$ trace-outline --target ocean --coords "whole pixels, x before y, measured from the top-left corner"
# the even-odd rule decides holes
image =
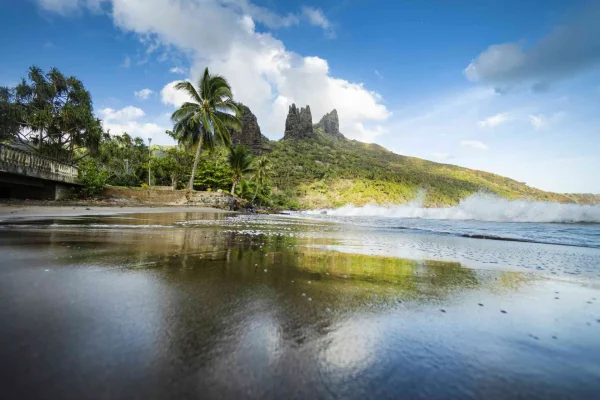
[[[597,208],[523,203],[511,214],[478,200],[485,208],[426,209],[416,205],[389,207],[349,207],[279,216],[177,212],[51,217],[5,220],[0,226],[0,385],[14,398],[45,398],[128,399],[132,398],[365,399],[398,398],[431,399],[592,399],[600,392],[600,246]]]

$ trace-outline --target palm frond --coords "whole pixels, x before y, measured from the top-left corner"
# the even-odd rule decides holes
[[[200,95],[202,99],[210,99],[210,82],[211,76],[209,72],[208,68],[205,68],[204,72],[198,83],[198,86],[200,90]]]
[[[217,119],[225,126],[239,132],[242,128],[242,124],[237,116],[226,113],[217,110],[214,114],[216,119]]]
[[[230,132],[227,125],[223,121],[222,119],[218,118],[214,118],[214,123],[215,136],[217,136],[220,142],[227,147],[231,147],[231,137]]]
[[[183,120],[187,118],[198,111],[198,107],[196,106],[190,105],[186,107],[185,105],[184,105],[173,113],[171,117],[171,120],[175,123],[176,123]]]
[[[189,95],[192,100],[194,100],[199,103],[202,103],[202,98],[201,96],[191,82],[187,81],[180,81],[174,86],[176,90],[178,90],[183,91]]]

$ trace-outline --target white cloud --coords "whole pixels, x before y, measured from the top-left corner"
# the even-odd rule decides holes
[[[573,76],[600,64],[600,53],[597,49],[600,45],[600,3],[596,2],[588,7],[578,15],[559,26],[532,46],[526,46],[525,42],[497,44],[490,46],[473,60],[465,70],[466,77],[471,81],[489,83],[497,86],[502,90],[521,83],[530,83],[535,91],[542,91],[547,89],[550,83]]]
[[[463,140],[459,143],[461,147],[467,147],[475,149],[483,150],[487,150],[488,146],[484,144],[484,143],[480,141],[468,140]]]
[[[228,78],[233,88],[235,99],[248,105],[256,115],[264,133],[275,139],[283,135],[288,106],[295,102],[298,106],[310,105],[315,122],[335,108],[340,116],[341,131],[349,137],[354,138],[377,135],[383,131],[372,126],[382,125],[391,115],[379,94],[369,90],[360,83],[348,81],[331,75],[327,61],[318,57],[304,57],[287,49],[283,43],[268,33],[258,31],[255,27],[255,21],[266,23],[269,14],[263,8],[256,8],[249,1],[235,0],[111,0],[113,22],[118,28],[138,34],[140,38],[152,38],[166,47],[179,49],[191,58],[192,64],[190,75],[194,83],[207,65],[213,73],[218,73]]]
[[[352,138],[366,143],[373,143],[376,138],[389,132],[386,128],[380,125],[376,125],[372,127],[365,127],[361,122],[357,122],[352,129],[355,133]]]
[[[154,92],[150,89],[147,88],[137,91],[134,92],[134,95],[138,98],[142,100],[147,100]]]
[[[327,29],[330,27],[330,23],[321,10],[310,7],[303,7],[302,10],[304,15],[308,18],[309,22],[313,25],[323,27],[321,28]]]
[[[546,118],[542,115],[541,114],[535,115],[531,114],[533,115],[529,115],[529,121],[532,126],[537,130],[543,129],[544,128],[548,126],[548,122]]]
[[[184,103],[191,100],[185,92],[176,90],[175,86],[179,81],[173,81],[164,86],[161,92],[161,101],[165,104],[174,107],[179,107]]]
[[[110,108],[106,108],[101,111],[103,116],[104,120],[108,122],[120,122],[132,120],[136,120],[140,118],[146,116],[143,110],[139,108],[131,106],[129,106],[122,109],[117,110]]]
[[[333,38],[335,35],[331,24],[324,14],[321,9],[314,8],[305,6],[302,9],[303,16],[307,18],[308,21],[311,25],[321,27],[326,33],[328,37]]]
[[[303,6],[300,14],[290,13],[286,15],[280,15],[264,7],[258,6],[252,3],[248,0],[220,0],[224,5],[239,14],[245,15],[249,16],[252,20],[262,24],[272,29],[284,28],[300,24],[303,20],[314,26],[322,28],[328,36],[333,36],[333,32],[332,25],[326,17],[321,9]]]
[[[106,108],[101,111],[103,119],[103,125],[104,129],[109,131],[113,135],[119,135],[126,133],[134,137],[138,136],[145,139],[159,137],[164,134],[166,128],[155,123],[140,121],[146,115],[142,109],[133,106],[129,106],[119,110],[110,108]]]
[[[558,124],[562,121],[566,114],[565,112],[560,111],[550,115],[538,114],[530,114],[528,117],[529,123],[537,130],[541,130],[550,128]]]
[[[478,126],[481,128],[493,128],[502,124],[510,120],[510,117],[508,113],[500,113],[493,116],[487,118],[478,122]]]
[[[391,115],[383,103],[380,95],[367,89],[360,83],[350,82],[330,75],[328,61],[318,57],[303,57],[286,49],[283,43],[268,33],[257,32],[252,18],[248,15],[240,15],[235,8],[225,7],[212,0],[199,1],[137,0],[113,0],[114,7],[113,14],[115,22],[120,28],[146,36],[151,35],[165,45],[174,46],[187,51],[193,58],[191,76],[194,83],[207,65],[212,72],[221,74],[228,78],[233,88],[235,99],[248,105],[257,116],[263,132],[273,138],[282,137],[288,106],[295,102],[298,106],[310,105],[315,123],[323,115],[335,108],[340,116],[341,132],[352,138],[374,137],[384,132],[380,125]],[[177,105],[186,100],[182,93],[174,93],[172,83],[165,86],[161,92],[162,101],[167,104]],[[159,19],[153,12],[156,8],[163,10]],[[222,27],[223,31],[215,36],[214,27]]]
[[[384,78],[382,74],[377,70],[374,70],[375,75],[380,79],[382,79],[383,81]]]
[[[174,67],[170,69],[169,72],[175,74],[179,74],[183,75],[187,73],[187,71],[185,68],[179,67]]]
[[[252,4],[249,0],[221,0],[224,6],[234,11],[235,13],[247,15],[252,19],[272,29],[289,27],[300,23],[300,17],[295,14],[280,15],[266,8]]]

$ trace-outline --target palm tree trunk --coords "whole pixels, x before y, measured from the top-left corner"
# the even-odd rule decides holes
[[[237,180],[234,180],[233,183],[231,191],[231,195],[234,196],[236,186],[237,182]]]
[[[199,139],[198,147],[196,153],[192,171],[190,179],[189,184],[188,190],[191,191],[193,190],[193,187],[195,176],[197,169],[199,158],[201,151],[203,140],[203,136],[202,133]]]
[[[257,182],[257,187],[254,195],[251,201],[251,203],[254,203],[254,201],[256,197],[259,190],[259,186]]]

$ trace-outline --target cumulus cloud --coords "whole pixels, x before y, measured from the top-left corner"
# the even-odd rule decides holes
[[[106,108],[101,111],[103,127],[113,135],[119,135],[126,133],[132,136],[138,136],[145,139],[152,138],[165,133],[166,128],[155,123],[140,121],[146,115],[142,109],[133,106],[129,106],[119,110],[110,108]]]
[[[480,141],[468,140],[463,140],[459,143],[461,147],[467,147],[480,150],[487,150],[488,146],[484,144],[484,143]]]
[[[321,27],[326,32],[328,37],[333,38],[335,35],[331,24],[324,14],[321,9],[314,8],[305,6],[301,9],[303,14],[311,25]]]
[[[194,58],[191,73],[192,82],[196,82],[205,66],[229,79],[236,99],[248,105],[257,116],[263,132],[273,138],[282,137],[288,106],[295,102],[298,106],[310,105],[316,123],[324,114],[336,108],[340,116],[341,131],[352,138],[376,137],[384,131],[381,125],[390,115],[379,94],[368,90],[361,84],[331,76],[327,61],[318,57],[304,57],[286,49],[283,43],[267,33],[257,32],[252,18],[248,15],[241,15],[232,8],[224,8],[211,0],[203,2],[201,12],[198,1],[177,1],[166,7],[166,0],[148,0],[153,3],[150,7],[147,2],[114,0],[114,20],[121,28],[145,35],[153,35],[166,44],[190,51]],[[164,87],[160,94],[163,102],[175,106],[186,100],[181,94],[173,91],[173,82]],[[215,26],[224,27],[222,32],[215,40],[212,30]],[[161,18],[157,18],[148,10],[162,8]]]
[[[565,24],[557,27],[550,33],[532,46],[527,46],[525,42],[508,43],[492,45],[475,58],[465,70],[466,77],[472,81],[493,84],[501,90],[523,83],[530,84],[534,90],[539,91],[546,90],[552,82],[573,76],[600,64],[600,15],[600,5],[596,3]]]
[[[166,105],[174,107],[179,107],[184,103],[192,100],[185,92],[176,90],[175,86],[179,81],[173,81],[164,86],[161,92],[161,101]]]
[[[107,122],[120,122],[132,120],[136,120],[146,115],[143,110],[139,108],[131,106],[129,106],[119,110],[117,110],[110,108],[106,108],[102,110],[103,119]]]
[[[247,0],[221,0],[222,3],[237,12],[244,15],[248,15],[252,20],[262,24],[272,29],[284,28],[300,24],[303,20],[312,25],[322,28],[328,35],[333,35],[332,25],[321,9],[306,6],[302,7],[301,13],[289,13],[285,15],[280,15],[264,7],[258,6]]]
[[[481,128],[493,128],[502,124],[510,120],[510,117],[508,113],[499,113],[499,114],[492,116],[478,122],[478,126]]]
[[[272,29],[282,28],[300,24],[300,17],[296,14],[290,13],[286,15],[280,15],[264,7],[258,6],[247,0],[220,0],[224,5],[238,13],[250,16],[254,20]]]
[[[179,67],[174,67],[170,69],[169,72],[175,74],[179,74],[183,75],[187,73],[187,71],[185,68]]]
[[[385,131],[382,125],[391,115],[379,94],[369,90],[362,83],[352,82],[331,75],[327,61],[318,57],[305,57],[288,50],[283,43],[267,32],[260,32],[255,25],[256,21],[266,24],[268,14],[265,9],[255,8],[249,1],[232,0],[111,0],[113,23],[122,30],[138,34],[140,38],[151,38],[165,47],[178,49],[191,58],[190,78],[195,83],[207,65],[213,73],[218,73],[227,77],[232,86],[235,99],[248,105],[256,115],[264,133],[272,138],[283,136],[285,120],[289,106],[293,103],[299,106],[310,105],[315,122],[335,108],[340,116],[341,132],[352,138],[375,137]],[[177,94],[164,95],[171,88],[171,84],[161,91],[162,100],[170,104],[177,104]]]
[[[137,91],[134,92],[134,95],[138,98],[142,100],[147,100],[154,92],[150,89],[147,88]]]

